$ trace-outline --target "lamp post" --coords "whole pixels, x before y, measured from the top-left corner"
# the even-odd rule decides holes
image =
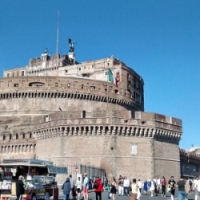
[[[77,177],[78,167],[77,162],[75,166],[76,177],[75,181],[76,183]]]

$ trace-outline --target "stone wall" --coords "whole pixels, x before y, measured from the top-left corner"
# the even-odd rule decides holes
[[[72,163],[80,163],[86,165],[98,167],[105,169],[108,176],[119,176],[120,174],[125,175],[131,178],[131,179],[135,177],[143,180],[148,177],[153,177],[152,170],[153,165],[152,150],[151,139],[123,137],[117,137],[106,135],[107,136],[87,137],[63,137],[51,139],[41,140],[37,141],[36,156],[39,158],[44,159],[48,159],[55,162],[59,160],[60,164],[66,165],[70,165]],[[131,155],[131,144],[137,144],[138,152],[137,150],[137,155]]]
[[[131,95],[125,91],[127,90],[119,86],[118,89],[114,84],[110,83],[106,83],[101,81],[97,81],[82,79],[73,78],[55,77],[28,77],[24,78],[5,78],[0,81],[0,90],[1,88],[0,96],[0,100],[6,100],[4,105],[8,99],[12,99],[16,98],[16,104],[18,103],[18,99],[21,98],[28,103],[32,97],[34,99],[40,98],[43,99],[49,98],[53,103],[53,99],[62,98],[66,99],[67,98],[78,99],[80,100],[85,99],[89,102],[90,101],[96,101],[107,102],[107,97],[109,102],[109,103],[120,104],[125,104],[126,108],[130,107],[129,109],[143,110],[143,106],[142,101],[140,104],[135,102]],[[31,109],[32,103],[31,101],[28,110]],[[6,110],[2,104],[1,110]],[[7,107],[12,106],[12,104],[8,104]],[[33,102],[33,106],[37,103]],[[57,110],[54,107],[53,110]],[[50,111],[52,108],[49,108]]]
[[[176,177],[175,178],[175,180],[178,180],[180,176],[180,156],[179,149],[178,145],[170,143],[165,142],[163,141],[159,141],[155,140],[154,142],[154,146],[155,170],[155,176],[166,176],[164,177],[168,179],[167,180],[172,176]]]

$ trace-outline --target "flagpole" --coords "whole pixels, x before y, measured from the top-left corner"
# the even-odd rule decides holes
[[[108,75],[109,77],[108,72],[108,64],[107,66],[107,106],[106,117],[108,117]]]
[[[57,56],[56,63],[56,67],[58,67],[58,58],[59,60],[58,56],[58,52],[59,38],[59,9],[58,11],[58,16],[56,17],[58,17],[57,21],[58,19],[57,23],[57,27],[56,40],[56,52]]]

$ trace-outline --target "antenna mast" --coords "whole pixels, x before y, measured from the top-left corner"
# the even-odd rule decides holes
[[[58,11],[58,15],[57,24],[57,28],[56,41],[56,53],[57,57],[56,62],[56,67],[58,67],[58,58],[59,60],[58,51],[59,37],[59,9]]]

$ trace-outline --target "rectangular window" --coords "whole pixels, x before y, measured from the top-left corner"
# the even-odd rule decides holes
[[[49,121],[49,116],[47,115],[44,116],[44,121],[47,122]]]
[[[82,77],[87,77],[91,76],[87,73],[83,74],[82,73]]]
[[[131,147],[131,155],[137,155],[137,144],[132,144]]]
[[[19,87],[19,84],[14,84],[14,87]]]
[[[140,94],[139,94],[135,92],[134,93],[134,99],[137,103],[141,103],[141,98]]]
[[[95,90],[95,86],[90,86],[90,90]]]
[[[25,75],[25,71],[21,71],[21,76],[24,76]]]
[[[11,76],[9,75],[11,74],[7,73],[7,77]]]
[[[86,111],[84,109],[82,112],[82,116],[80,117],[85,118],[86,118]]]

